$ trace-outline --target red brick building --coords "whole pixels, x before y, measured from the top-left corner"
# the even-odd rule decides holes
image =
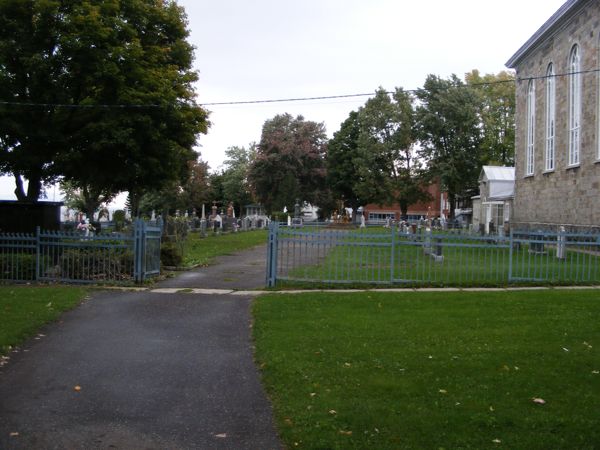
[[[449,211],[449,206],[447,198],[447,193],[442,191],[440,183],[436,182],[427,186],[426,191],[431,195],[431,200],[427,202],[420,202],[409,206],[408,211],[408,220],[417,220],[423,217],[424,219],[441,217],[442,213],[447,219]],[[367,222],[383,222],[391,217],[394,220],[401,220],[401,212],[399,204],[386,205],[368,204],[363,209],[364,215]]]

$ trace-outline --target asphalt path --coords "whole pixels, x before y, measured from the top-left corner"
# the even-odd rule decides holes
[[[254,248],[229,255],[217,257],[214,263],[209,266],[197,268],[189,271],[179,273],[176,277],[163,281],[159,286],[165,288],[201,288],[224,289],[253,289],[265,287],[266,278],[266,262],[267,248],[266,244]]]
[[[0,370],[0,449],[281,449],[273,422],[271,406],[263,390],[253,356],[251,336],[250,297],[229,295],[165,294],[146,291],[138,292],[103,291],[94,293],[76,309],[63,315],[60,322],[45,327],[38,338],[27,342]],[[197,270],[185,280],[169,280],[166,285],[176,284],[180,287],[222,287],[222,283],[236,284],[231,279],[239,280],[245,289],[264,285],[264,265],[257,271],[259,249],[237,255],[238,273],[225,274],[226,267],[221,265]]]

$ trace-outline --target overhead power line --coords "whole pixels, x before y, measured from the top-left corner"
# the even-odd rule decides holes
[[[207,107],[212,106],[222,106],[243,105],[264,104],[298,102],[341,99],[365,97],[372,97],[376,92],[369,93],[361,93],[337,95],[332,95],[305,97],[297,97],[274,99],[242,100],[236,101],[222,101],[201,103],[199,106]],[[28,107],[78,109],[141,109],[148,108],[152,109],[165,107],[165,105],[151,104],[70,104],[0,101],[0,106]],[[525,77],[521,77],[513,79],[455,85],[452,87],[463,88],[467,88],[487,86],[550,78],[556,78],[580,74],[599,73],[600,69],[591,69],[582,71],[557,74]],[[417,93],[424,90],[424,88],[404,90],[404,92]],[[386,91],[390,96],[395,91]]]

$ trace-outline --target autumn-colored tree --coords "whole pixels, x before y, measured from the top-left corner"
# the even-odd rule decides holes
[[[280,211],[286,206],[291,209],[297,200],[316,204],[321,193],[325,188],[326,175],[325,160],[327,142],[324,124],[305,120],[302,116],[293,117],[289,114],[282,114],[265,122],[255,158],[250,167],[249,180],[257,200],[261,202],[269,212]]]

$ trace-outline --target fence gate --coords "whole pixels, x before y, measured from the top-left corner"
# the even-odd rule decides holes
[[[149,276],[160,274],[160,256],[162,227],[155,225],[151,225],[142,220],[138,219],[135,223],[134,236],[134,253],[135,257],[134,278],[137,283],[141,283]]]

